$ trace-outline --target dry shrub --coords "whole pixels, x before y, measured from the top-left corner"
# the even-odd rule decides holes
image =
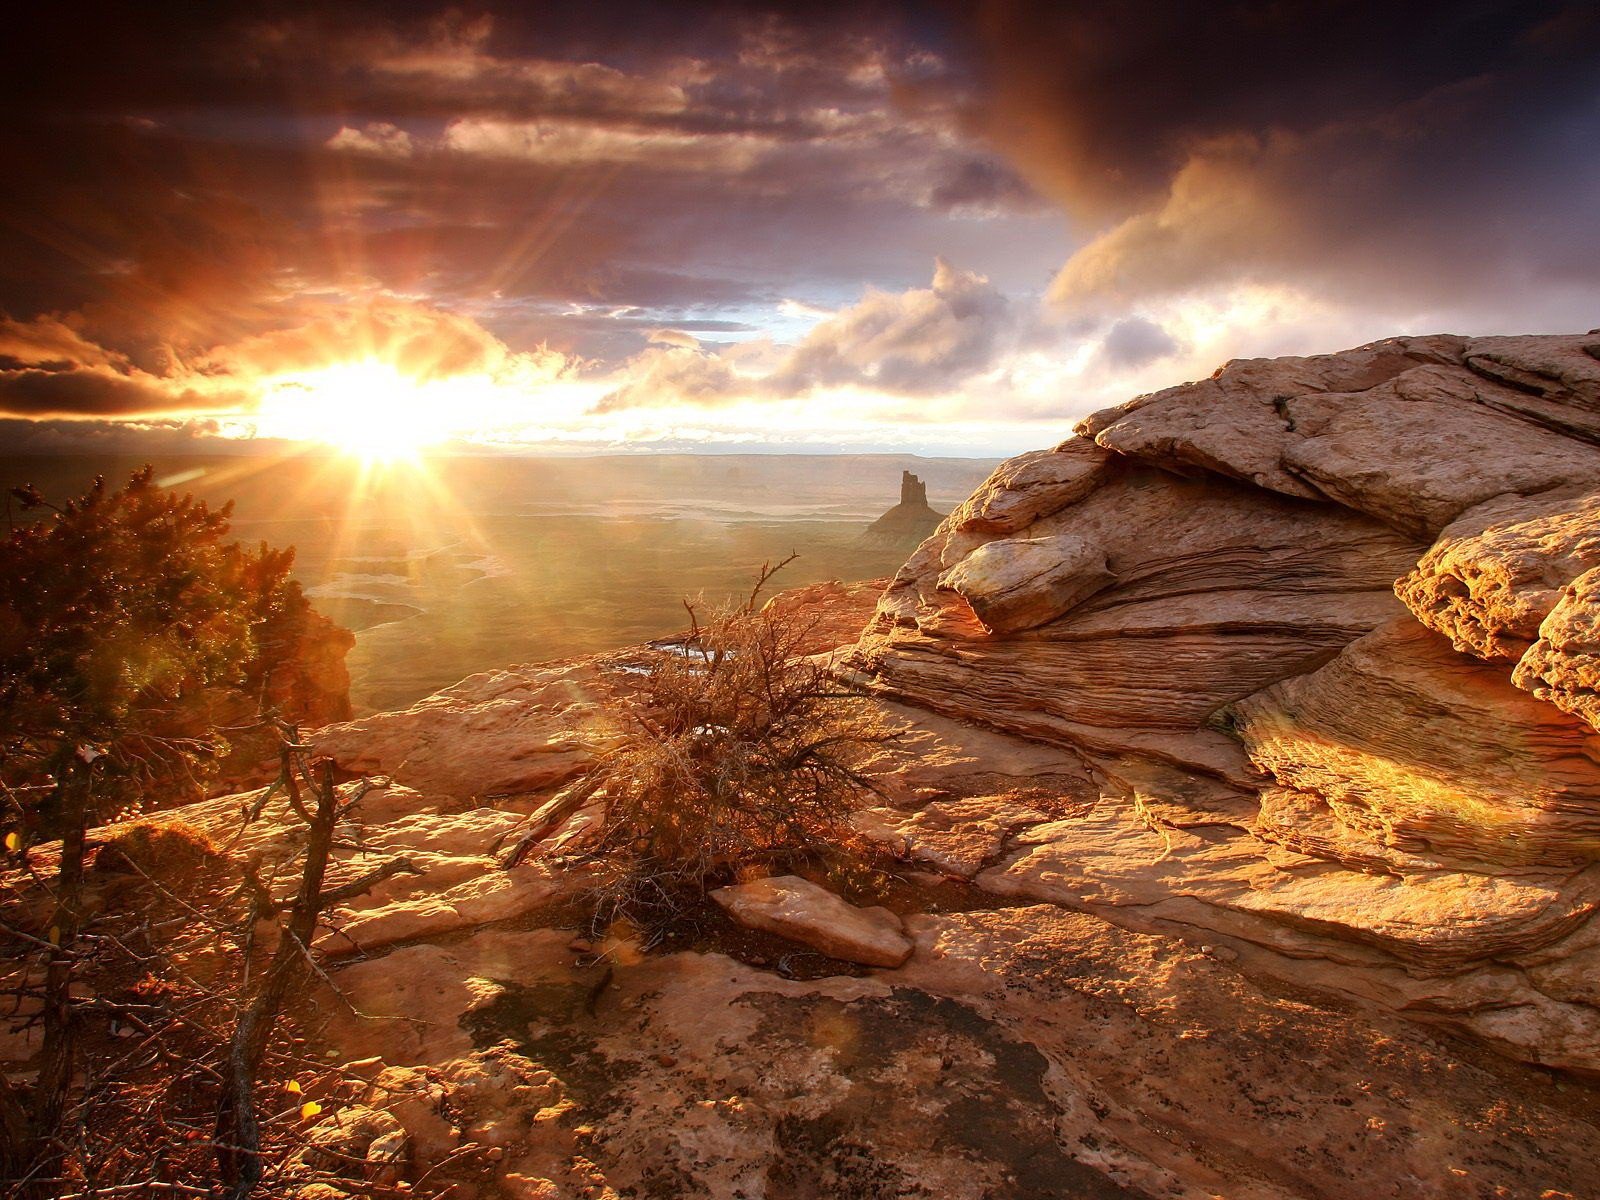
[[[227,858],[207,834],[182,819],[157,821],[141,820],[117,826],[103,843],[95,860],[95,871],[140,876],[164,883],[192,881],[227,862]]]
[[[602,875],[600,917],[649,924],[742,872],[814,857],[845,839],[845,819],[875,787],[861,767],[892,736],[866,698],[845,689],[803,651],[810,629],[803,616],[771,606],[757,610],[755,599],[772,570],[767,568],[745,604],[720,608],[705,618],[688,604],[693,628],[678,653],[663,652],[651,666],[629,713],[633,732],[586,777],[579,794],[592,797],[591,822],[581,835],[584,856]]]

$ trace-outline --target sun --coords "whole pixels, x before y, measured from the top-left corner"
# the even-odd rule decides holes
[[[366,460],[391,461],[417,457],[426,449],[459,434],[461,413],[449,394],[454,389],[409,376],[392,365],[377,359],[333,364],[278,376],[265,380],[258,415],[259,435],[324,443]]]

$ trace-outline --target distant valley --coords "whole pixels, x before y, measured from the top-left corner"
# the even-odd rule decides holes
[[[702,594],[712,603],[744,592],[762,563],[799,553],[780,579],[785,588],[832,578],[851,580],[890,575],[902,564],[910,547],[862,537],[868,526],[900,499],[901,471],[912,470],[926,483],[931,506],[947,512],[988,475],[994,461],[903,456],[679,455],[579,458],[475,457],[431,458],[426,465],[365,465],[343,457],[309,455],[285,460],[241,457],[177,457],[155,461],[158,479],[213,502],[236,501],[234,529],[240,539],[296,547],[296,572],[319,609],[359,634],[349,660],[356,711],[402,707],[473,672],[600,651],[675,632],[684,624],[683,598]],[[115,481],[141,466],[138,460],[96,455],[0,459],[6,486],[32,481],[57,500],[81,491],[98,472]]]

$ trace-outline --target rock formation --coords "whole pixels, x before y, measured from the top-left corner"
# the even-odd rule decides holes
[[[1578,336],[1392,339],[1331,356],[1231,362],[1214,375],[1092,415],[1063,446],[1010,460],[919,547],[886,592],[866,636],[839,657],[840,669],[866,687],[958,719],[1072,750],[1097,780],[1097,801],[1072,821],[988,814],[1008,835],[974,875],[980,888],[1090,911],[1130,927],[1212,938],[1275,974],[1465,1028],[1513,1056],[1592,1072],[1600,1066],[1600,703],[1600,334]],[[938,862],[941,840],[915,808],[863,814],[862,827]]]
[[[902,471],[900,501],[870,525],[864,536],[868,541],[887,546],[912,546],[925,538],[937,528],[944,516],[930,507],[927,500],[926,483],[909,471]]]
[[[851,823],[901,864],[888,882],[743,878],[707,908],[699,940],[645,948],[620,926],[598,941],[573,936],[586,880],[555,851],[502,870],[498,852],[609,745],[650,648],[476,675],[407,709],[328,726],[308,736],[347,772],[389,777],[346,808],[329,881],[335,887],[398,855],[412,866],[332,909],[316,944],[323,972],[302,1000],[312,1059],[342,1066],[305,1150],[348,1164],[352,1196],[395,1179],[449,1184],[458,1200],[865,1197],[1324,1200],[1363,1196],[1575,1198],[1592,1194],[1600,1142],[1600,442],[1600,337],[1390,340],[1332,356],[1248,362],[1087,419],[1078,438],[1007,462],[923,542],[887,586],[818,584],[770,602],[899,734],[864,768],[875,792]],[[291,861],[298,848],[283,796],[241,830],[249,795],[214,799],[181,814],[237,854]],[[0,1061],[24,1062],[33,1036],[21,1013],[0,1039]]]
[[[1127,819],[1138,804],[1083,768],[1075,750],[880,701],[904,735],[872,768],[885,802],[858,815],[862,830],[936,870],[874,912],[795,879],[764,880],[753,902],[801,938],[841,936],[903,966],[797,980],[780,972],[807,949],[721,946],[646,954],[623,933],[597,945],[575,940],[563,914],[586,882],[552,861],[499,870],[493,854],[552,789],[554,774],[514,794],[493,794],[525,768],[463,716],[472,710],[586,730],[608,689],[626,687],[638,653],[479,676],[420,706],[443,726],[375,717],[372,756],[397,777],[350,804],[329,883],[336,886],[401,853],[422,873],[395,875],[330,913],[319,947],[328,981],[305,997],[318,1053],[342,1066],[304,1151],[348,1164],[354,1196],[373,1180],[449,1181],[466,1200],[570,1200],[640,1194],[696,1197],[935,1196],[969,1200],[1337,1197],[1386,1194],[1580,1197],[1600,1153],[1592,1090],[1412,1025],[1376,985],[1410,979],[1411,996],[1459,1002],[1436,962],[1493,929],[1535,931],[1550,898],[1481,875],[1481,927],[1465,913],[1418,938],[1435,960],[1384,975],[1380,951],[1329,926],[1320,944],[1303,932],[1341,898],[1341,875],[1296,872],[1285,889],[1270,882],[1284,868],[1205,825]],[[240,796],[212,800],[183,814],[241,855],[293,858],[296,825],[279,795],[256,823],[239,830]],[[821,584],[798,595],[860,627],[872,610],[862,590]],[[1269,958],[1327,946],[1290,989],[1273,984]],[[1549,956],[1545,978],[1586,986],[1571,956]],[[327,731],[325,745],[355,746],[359,722]],[[1419,911],[1369,895],[1374,916]],[[1433,900],[1448,915],[1456,886],[1446,879]],[[1284,917],[1276,947],[1253,931]],[[806,608],[793,592],[777,599],[799,620]],[[1373,981],[1370,994],[1350,996],[1350,978]]]
[[[558,915],[583,883],[544,858],[501,872],[491,857],[516,826],[607,746],[612,699],[635,679],[645,650],[477,676],[411,708],[320,730],[315,741],[347,769],[388,774],[334,879],[356,872],[367,846],[410,855],[426,874],[397,876],[337,912],[322,945],[345,1001],[319,1000],[329,1052],[366,1071],[348,1101],[398,1116],[420,1171],[474,1145],[494,1157],[487,1176],[461,1177],[462,1195],[492,1198],[639,1195],[1328,1198],[1367,1195],[1583,1196],[1600,1150],[1591,1077],[1600,1067],[1600,743],[1595,695],[1600,678],[1600,349],[1592,338],[1397,339],[1332,356],[1230,364],[1213,377],[1089,417],[1077,439],[1006,462],[920,546],[872,605],[873,588],[821,585],[773,601],[902,732],[869,769],[879,796],[853,817],[856,831],[909,862],[902,893],[829,895],[803,879],[748,882],[721,898],[788,950],[731,939],[670,954],[575,942]],[[821,943],[812,980],[780,973]],[[899,961],[867,970],[830,955]]]

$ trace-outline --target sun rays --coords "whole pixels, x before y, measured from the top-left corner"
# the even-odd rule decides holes
[[[453,433],[456,413],[436,395],[442,384],[422,382],[379,360],[367,360],[329,365],[265,381],[258,417],[258,430],[264,435],[325,444],[360,458],[380,462],[414,458],[429,447],[447,439]]]

